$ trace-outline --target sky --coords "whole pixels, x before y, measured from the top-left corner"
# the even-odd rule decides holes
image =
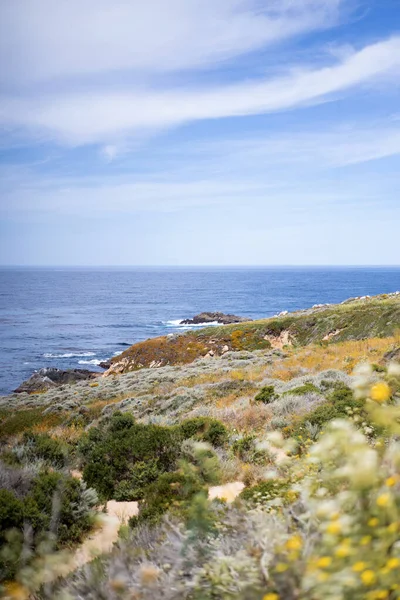
[[[0,265],[400,265],[400,0],[145,0],[0,0]]]

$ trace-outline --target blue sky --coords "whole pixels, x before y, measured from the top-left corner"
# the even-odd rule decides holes
[[[0,263],[10,265],[203,265],[400,264],[398,236],[400,205],[400,0],[104,0],[3,0],[0,4]]]

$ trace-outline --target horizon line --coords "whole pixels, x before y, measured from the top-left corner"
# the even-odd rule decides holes
[[[101,265],[57,264],[8,264],[0,265],[0,269],[17,269],[30,268],[44,269],[48,268],[67,269],[103,269],[107,268],[114,269],[186,269],[199,269],[203,268],[212,269],[245,269],[249,268],[256,269],[283,268],[400,268],[400,263],[396,264],[335,264],[331,263],[327,264],[268,264],[262,265],[252,264],[238,265],[232,264],[226,265],[222,264],[218,265],[198,264],[176,265],[164,265],[160,264],[144,265],[127,265],[107,264]]]

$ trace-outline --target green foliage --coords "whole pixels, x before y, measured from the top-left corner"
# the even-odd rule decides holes
[[[237,456],[242,459],[244,459],[245,455],[253,449],[254,445],[254,440],[256,439],[254,435],[246,435],[234,441],[232,445],[232,452]]]
[[[319,405],[312,411],[297,421],[292,427],[288,427],[286,433],[295,437],[300,436],[304,436],[310,426],[316,426],[322,428],[328,422],[334,419],[345,418],[354,413],[358,413],[368,422],[368,418],[364,410],[365,401],[362,399],[355,399],[352,390],[342,383],[337,383],[328,397],[327,402]]]
[[[269,385],[262,388],[261,388],[260,392],[256,395],[254,400],[257,402],[261,402],[265,404],[268,404],[274,401],[274,400],[278,398],[278,394],[275,393],[275,389],[273,385]]]
[[[26,452],[26,459],[30,460],[39,459],[45,460],[48,463],[56,468],[61,468],[66,465],[68,456],[68,448],[66,444],[45,434],[39,434],[25,433],[23,439],[27,449]]]
[[[166,511],[173,509],[181,512],[186,507],[189,500],[197,493],[201,491],[203,487],[199,479],[194,471],[188,470],[185,472],[179,471],[171,473],[164,473],[158,477],[157,481],[147,487],[145,499],[140,504],[139,516],[131,519],[129,524],[134,525],[139,522],[146,521],[156,523]]]
[[[159,462],[155,459],[149,459],[146,461],[138,461],[129,468],[129,478],[125,479],[118,483],[115,489],[115,500],[120,501],[129,501],[142,499],[144,496],[146,486],[155,481],[160,473]]]
[[[0,438],[5,438],[28,430],[39,423],[43,417],[43,409],[40,408],[36,409],[19,410],[10,412],[6,411],[1,411],[0,418],[1,428],[0,426],[1,433]]]
[[[375,363],[374,362],[371,366],[374,372],[381,373],[385,373],[386,371],[386,367]]]
[[[23,530],[31,530],[31,558],[33,558],[41,542],[53,535],[56,536],[56,548],[59,549],[79,542],[85,532],[89,530],[93,523],[91,509],[94,503],[87,503],[86,491],[79,480],[54,471],[52,472],[42,472],[33,479],[29,492],[22,498],[17,498],[14,492],[6,489],[0,490],[0,545],[3,549],[0,555],[0,580],[6,580],[13,577],[19,565],[23,543]]]
[[[228,437],[228,433],[226,428],[220,421],[206,417],[197,417],[182,422],[179,427],[182,434],[183,439],[192,438],[210,443],[212,446],[217,447],[223,446],[226,442]]]
[[[113,499],[116,492],[120,498],[127,497],[132,500],[139,500],[143,494],[143,487],[154,480],[156,473],[162,473],[174,469],[180,450],[181,437],[178,429],[153,425],[137,424],[131,415],[127,414],[116,413],[111,419],[108,425],[90,429],[88,436],[80,443],[79,450],[84,462],[83,476],[88,485],[95,488],[103,499]]]
[[[261,482],[251,487],[246,488],[241,492],[240,496],[243,500],[256,503],[271,500],[284,494],[288,490],[290,483],[284,479],[270,479]]]
[[[310,393],[320,393],[320,389],[316,386],[313,384],[309,382],[306,383],[300,386],[293,388],[282,394],[283,396],[291,394],[296,395],[304,395]]]

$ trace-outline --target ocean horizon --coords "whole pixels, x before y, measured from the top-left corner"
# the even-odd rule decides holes
[[[0,333],[2,342],[0,350],[0,394],[8,394],[37,369],[44,367],[99,369],[99,363],[116,355],[132,344],[147,338],[185,330],[178,322],[204,311],[217,311],[235,314],[253,319],[272,316],[281,312],[308,308],[316,304],[339,303],[351,297],[396,292],[400,287],[400,266],[187,266],[0,266]]]

